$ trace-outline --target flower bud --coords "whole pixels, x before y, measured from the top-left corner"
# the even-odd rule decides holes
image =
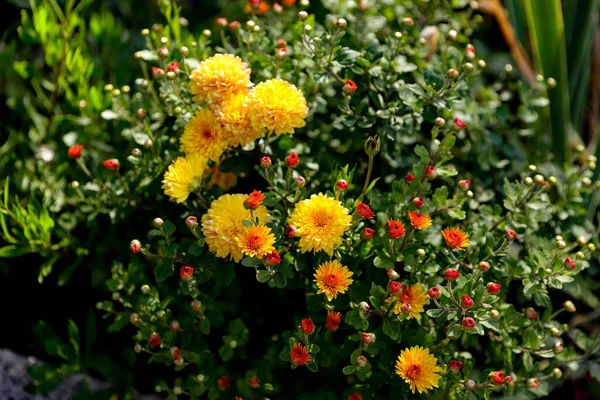
[[[365,312],[369,310],[370,308],[370,307],[365,301],[359,303],[359,308],[360,310]]]
[[[187,227],[191,230],[195,229],[198,225],[197,218],[194,216],[188,216],[185,221]]]
[[[487,64],[486,63],[483,59],[479,59],[477,63],[478,65],[481,69],[485,68]]]
[[[153,226],[157,228],[161,228],[164,224],[164,221],[160,218],[155,218],[153,221]]]
[[[403,36],[401,32],[396,31],[394,34],[394,37],[397,39],[401,39]]]
[[[145,144],[143,146],[147,149],[151,149],[153,147],[153,143],[151,139],[147,139],[144,143]]]
[[[564,309],[569,312],[576,312],[576,308],[572,301],[568,300],[563,303],[563,305]]]
[[[414,26],[414,22],[412,18],[408,17],[406,17],[402,19],[402,23],[410,27]]]
[[[564,261],[565,267],[570,270],[572,270],[576,268],[576,262],[569,257],[566,257]]]
[[[483,271],[488,271],[490,267],[489,263],[485,261],[481,261],[479,264],[479,268]]]
[[[182,280],[188,280],[192,279],[194,272],[194,268],[187,266],[182,266],[180,270],[180,276]]]
[[[374,157],[380,150],[380,140],[379,136],[369,136],[365,142],[364,147],[365,153],[370,157]]]
[[[157,310],[156,316],[160,319],[162,319],[165,315],[165,311],[163,310],[159,310],[158,312]]]
[[[472,60],[474,59],[476,54],[474,46],[473,46],[470,44],[469,43],[466,47],[465,52],[465,58],[468,60]]]
[[[290,168],[294,168],[298,166],[300,160],[299,159],[299,158],[295,152],[291,152],[285,159],[286,163]]]
[[[435,121],[435,123],[438,127],[442,127],[444,126],[446,122],[444,118],[438,117],[437,117]]]
[[[467,63],[463,64],[463,69],[468,72],[473,72],[474,70],[474,65],[471,63]]]
[[[472,307],[474,303],[473,299],[469,296],[465,294],[466,295],[462,295],[461,300],[461,304],[463,308],[470,308]]]
[[[131,323],[133,324],[137,324],[140,320],[139,315],[136,313],[132,313],[129,318]]]
[[[140,158],[142,156],[142,152],[139,148],[136,148],[132,149],[132,156],[136,158]]]
[[[563,342],[561,341],[557,341],[553,346],[553,351],[555,355],[562,353],[563,349]]]
[[[389,279],[394,280],[398,279],[399,278],[399,274],[394,270],[390,269],[388,269],[387,268],[386,273]]]
[[[490,311],[490,316],[494,319],[499,319],[500,317],[500,313],[496,310],[494,309]]]
[[[489,294],[493,295],[497,295],[500,291],[502,287],[500,284],[490,282],[490,283],[487,284],[487,290]]]
[[[231,386],[231,382],[229,378],[226,376],[222,376],[218,378],[217,381],[218,386],[222,389],[226,389],[230,387]]]
[[[543,176],[539,174],[538,174],[534,176],[534,178],[537,184],[541,186],[546,184],[546,182]]]
[[[532,308],[527,308],[525,312],[526,317],[532,321],[537,319],[537,315],[536,311]]]
[[[305,318],[307,319],[302,319],[300,327],[303,332],[308,335],[309,335],[313,334],[315,330],[315,326],[313,320],[310,318]]]
[[[552,185],[556,185],[557,182],[557,178],[553,176],[551,176],[548,178],[548,182]]]
[[[337,181],[336,186],[338,190],[343,191],[347,190],[349,185],[347,181],[343,179],[341,179]]]
[[[155,347],[161,344],[161,339],[159,335],[155,332],[151,334],[148,341],[151,346]]]
[[[73,159],[76,159],[80,157],[83,149],[83,145],[79,144],[77,144],[70,147],[69,146],[68,153],[67,151],[69,157]]]
[[[499,385],[503,383],[505,379],[505,375],[504,372],[500,371],[493,371],[495,372],[490,372],[488,376],[492,384]]]
[[[596,249],[597,249],[595,244],[593,243],[589,243],[587,246],[590,251],[591,253],[592,251],[592,253],[596,251]]]
[[[362,341],[367,344],[375,343],[376,337],[374,333],[369,333],[363,332],[361,335]]]
[[[578,251],[576,254],[576,258],[580,260],[584,260],[586,256],[585,255],[582,251]]]
[[[212,34],[211,30],[207,29],[205,29],[204,31],[203,29],[202,35],[207,38],[211,37],[212,35]],[[193,43],[192,44],[193,46]]]
[[[191,304],[191,307],[193,311],[199,311],[201,307],[202,303],[198,300],[193,300]]]
[[[448,75],[451,79],[455,79],[459,76],[459,72],[455,69],[454,70],[453,68],[448,70]]]
[[[260,166],[263,168],[269,168],[272,164],[270,157],[266,156],[263,156],[260,160]]]
[[[408,173],[405,177],[405,182],[408,184],[412,183],[415,179],[416,179],[414,175],[410,173]]]
[[[552,374],[553,378],[557,379],[561,379],[563,374],[561,369],[557,368],[555,368],[552,370]]]
[[[440,289],[436,286],[434,286],[429,289],[429,297],[432,299],[437,299],[441,297],[441,293]]]
[[[343,92],[347,94],[352,95],[356,92],[358,88],[355,82],[351,80],[347,79],[349,80],[346,80],[343,88]]]
[[[216,19],[216,25],[219,27],[224,27],[228,25],[228,21],[227,18],[223,17]]]
[[[176,332],[176,331],[180,330],[180,326],[179,322],[175,320],[171,322],[169,328],[172,332]]]
[[[80,185],[78,181],[75,181],[71,182],[71,186],[73,189],[77,189],[81,186]]]
[[[471,181],[469,180],[460,180],[458,183],[458,185],[462,191],[467,191],[469,190],[471,185]]]
[[[253,376],[248,379],[248,383],[251,388],[256,389],[260,387],[260,383],[259,379],[255,376]]]
[[[413,199],[413,204],[418,208],[422,208],[424,205],[424,199],[421,197],[417,197]]]
[[[560,240],[556,242],[556,246],[560,249],[565,249],[566,247],[567,246],[565,241],[561,240]]]
[[[146,284],[144,284],[143,286],[142,284],[140,291],[141,289],[142,294],[148,294],[150,291],[150,286]]]
[[[590,178],[588,177],[583,177],[582,180],[582,184],[586,187],[587,187],[591,186],[592,182]]]
[[[466,380],[464,384],[465,387],[470,390],[476,390],[477,388],[477,387],[476,383],[472,380]]]
[[[460,371],[463,366],[463,362],[456,360],[452,360],[448,365],[449,370],[454,374],[456,374]]]
[[[339,18],[338,20],[337,18],[337,23],[334,23],[335,26],[339,26],[338,27],[343,29],[347,27],[347,20],[343,18]]]
[[[407,313],[409,313],[411,311],[412,307],[409,303],[405,302],[402,305],[402,312]]]
[[[474,328],[476,324],[474,319],[470,317],[463,318],[462,323],[462,324],[465,329],[470,329]]]
[[[389,284],[389,290],[392,294],[396,294],[400,292],[402,289],[402,284],[399,282],[395,281],[391,281]]]
[[[430,179],[435,179],[437,176],[437,172],[434,166],[430,165],[426,167],[425,171],[425,175]]]
[[[512,241],[516,239],[517,235],[515,231],[513,230],[506,230],[505,232],[505,236],[507,240]]]
[[[286,236],[289,238],[294,238],[296,233],[297,228],[295,226],[291,225],[287,225],[286,228]]]
[[[141,244],[139,240],[135,240],[135,239],[130,242],[130,251],[131,249],[132,253],[137,254],[140,252],[141,248]]]
[[[368,240],[373,236],[375,232],[373,229],[365,227],[365,228],[362,229],[361,234],[362,238],[366,240]]]
[[[587,245],[588,241],[588,239],[584,236],[579,236],[577,239],[577,241],[578,245],[583,246]]]
[[[108,159],[103,162],[103,166],[107,169],[111,171],[116,171],[119,167],[120,164],[118,159],[113,159],[115,158],[111,159]]]
[[[143,347],[138,343],[137,342],[134,346],[134,352],[139,353],[143,350]]]
[[[300,21],[304,21],[308,19],[308,13],[305,11],[302,11],[298,12],[297,16]]]
[[[367,358],[361,355],[356,358],[356,363],[358,367],[362,367],[366,366],[367,362]]]
[[[285,59],[287,53],[287,49],[285,48],[280,48],[275,50],[275,56],[277,60],[281,60]]]
[[[460,274],[457,270],[453,269],[449,269],[445,271],[445,276],[446,280],[451,281],[455,281],[460,275]]]
[[[417,250],[417,253],[416,251],[418,257],[423,258],[427,256],[425,255],[427,255],[425,250],[421,248]]]
[[[530,186],[534,185],[533,184],[533,179],[530,177],[526,177],[524,181],[525,185]]]
[[[528,387],[534,389],[540,388],[539,387],[540,385],[538,379],[536,378],[530,378],[527,382]]]

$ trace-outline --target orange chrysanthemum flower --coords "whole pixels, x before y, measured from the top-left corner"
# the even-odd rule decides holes
[[[443,236],[448,247],[455,249],[462,250],[469,246],[468,234],[462,231],[458,227],[453,229],[451,228],[447,228],[441,231],[442,236]]]
[[[257,9],[255,10],[255,14],[259,15],[263,15],[267,13],[269,9],[269,4],[263,1],[260,1],[260,2]],[[244,11],[249,14],[252,13],[253,9],[251,4],[249,2],[245,7]]]
[[[353,274],[353,272],[349,271],[347,267],[342,265],[339,261],[334,260],[332,261],[328,261],[321,264],[314,275],[317,285],[319,289],[317,294],[324,293],[329,301],[331,301],[336,298],[339,293],[344,293],[353,282],[350,278]]]
[[[424,306],[427,300],[428,295],[422,284],[418,283],[414,285],[404,285],[402,290],[397,294],[386,299],[386,303],[391,304],[395,301],[396,302],[392,310],[395,314],[407,313],[407,319],[420,318],[420,313],[424,312]]]
[[[389,219],[388,222],[388,230],[389,234],[392,239],[397,239],[405,235],[405,229],[404,225],[401,221],[397,220]]]
[[[327,314],[326,323],[326,328],[331,331],[336,331],[338,328],[341,321],[341,313],[329,310]]]
[[[254,190],[251,194],[249,194],[247,199],[246,200],[246,206],[251,209],[255,209],[259,207],[265,199],[265,195],[260,191],[258,191]]]
[[[375,214],[371,209],[369,206],[364,203],[359,201],[356,206],[356,211],[359,217],[365,219],[369,219],[374,218]]]
[[[413,395],[416,389],[420,393],[424,393],[431,389],[438,387],[438,383],[441,378],[439,374],[443,369],[437,365],[437,360],[433,355],[429,353],[429,349],[425,349],[418,346],[403,350],[399,356],[396,365],[395,371],[405,382],[409,384]]]
[[[411,224],[414,228],[418,230],[425,229],[431,226],[432,222],[431,218],[427,215],[412,211],[409,211],[408,214]]]
[[[292,347],[290,351],[290,358],[292,363],[296,365],[305,365],[312,361],[312,357],[309,353],[306,347],[299,343],[295,343]]]
[[[276,250],[273,245],[275,242],[275,236],[271,233],[271,229],[269,227],[262,225],[257,226],[243,227],[235,239],[242,253],[250,257],[256,257],[260,259],[272,252]]]

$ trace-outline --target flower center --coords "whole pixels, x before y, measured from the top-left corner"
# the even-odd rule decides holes
[[[406,291],[403,291],[400,297],[404,303],[410,303],[412,299],[412,297],[410,293]]]
[[[252,249],[256,249],[261,246],[260,245],[259,240],[260,242],[260,238],[258,235],[255,235],[251,236],[248,242],[248,246],[252,248]]]
[[[333,274],[330,274],[326,279],[327,286],[333,287],[334,286],[338,283],[338,279],[337,275]]]
[[[408,369],[407,374],[410,379],[415,379],[419,377],[420,375],[421,370],[420,366],[414,364],[408,367]]]
[[[213,138],[212,132],[210,130],[206,130],[202,132],[201,135],[203,138],[209,140]]]

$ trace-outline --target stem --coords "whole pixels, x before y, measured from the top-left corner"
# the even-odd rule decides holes
[[[367,189],[369,185],[371,173],[372,172],[373,160],[374,157],[373,156],[369,156],[369,161],[368,165],[367,174],[365,182],[362,193],[360,197],[360,199],[364,198],[364,197],[366,194]]]

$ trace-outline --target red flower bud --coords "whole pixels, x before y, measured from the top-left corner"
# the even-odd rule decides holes
[[[272,5],[273,11],[277,14],[279,14],[283,12],[283,8],[280,4],[276,3],[273,3],[273,7]]]
[[[260,164],[262,168],[268,168],[272,165],[272,161],[271,161],[270,157],[266,156],[263,156],[260,160]]]
[[[425,175],[430,179],[435,179],[437,176],[437,172],[434,166],[430,165],[426,167],[425,171]]]
[[[159,335],[155,332],[153,333],[152,333],[148,341],[151,346],[155,347],[161,344],[161,339]]]
[[[505,235],[506,239],[510,241],[515,240],[517,236],[516,232],[513,230],[506,230]]]
[[[475,54],[476,54],[474,46],[470,44],[469,43],[466,47],[465,52],[465,56],[468,60],[472,60],[475,58]]]
[[[131,323],[133,324],[137,324],[140,320],[139,315],[136,313],[132,313],[129,318]]]
[[[234,21],[230,23],[229,22],[228,28],[232,31],[236,31],[240,29],[241,25],[239,21]]]
[[[169,329],[173,332],[178,332],[176,331],[180,330],[180,325],[178,321],[172,321],[170,324]]]
[[[366,357],[361,355],[356,358],[356,362],[359,367],[363,367],[367,364],[367,360]]]
[[[489,263],[485,262],[486,261],[481,261],[479,264],[480,269],[483,271],[488,271],[490,267]]]
[[[445,278],[450,281],[455,281],[460,275],[460,274],[457,270],[453,269],[449,269],[445,271]]]
[[[356,210],[359,217],[363,219],[369,219],[374,218],[375,214],[369,206],[364,203],[359,201],[356,206]]]
[[[391,281],[389,284],[389,289],[392,294],[396,294],[400,292],[402,289],[402,284],[396,281]]]
[[[468,191],[469,190],[471,185],[471,181],[469,180],[461,180],[458,182],[458,186],[464,191]]]
[[[277,39],[277,46],[281,48],[285,48],[287,46],[287,42],[285,40],[281,39]]]
[[[355,93],[358,88],[356,84],[356,83],[351,80],[346,80],[346,81],[343,89],[345,93],[352,95]]]
[[[68,156],[71,158],[75,159],[79,158],[83,149],[83,145],[79,144],[77,144],[70,147],[69,146],[68,152]]]
[[[131,249],[132,253],[137,254],[140,252],[141,248],[141,244],[139,240],[132,240],[130,243],[130,251]]]
[[[192,309],[195,311],[199,311],[201,309],[202,303],[198,300],[194,300],[191,304]]]
[[[410,173],[408,173],[405,177],[405,182],[409,184],[413,182],[416,179],[414,175]]]
[[[409,17],[406,17],[402,19],[402,22],[407,25],[412,27],[413,25],[414,27],[414,21],[413,19]]]
[[[421,197],[417,197],[413,199],[413,204],[418,208],[422,208],[424,205],[424,199]]]
[[[362,396],[358,393],[354,392],[348,396],[348,400],[362,400]]]
[[[182,266],[180,270],[180,273],[181,279],[186,280],[190,280],[193,276],[194,272],[194,268],[187,266]]]
[[[457,360],[452,360],[448,365],[449,368],[451,372],[455,374],[459,372],[463,366],[463,362],[461,362]]]
[[[281,262],[281,258],[279,254],[275,249],[274,251],[268,254],[264,257],[263,262],[266,266],[271,267],[277,265]]]
[[[222,17],[216,19],[216,25],[220,27],[224,27],[227,26],[228,22],[226,18]]]
[[[305,334],[310,335],[314,333],[315,327],[313,320],[310,318],[305,318],[307,319],[302,319],[300,327]]]
[[[504,372],[500,371],[495,371],[489,373],[490,382],[493,384],[499,385],[503,383],[505,378],[505,376]]]
[[[367,344],[374,343],[376,339],[375,335],[376,334],[363,332],[361,335],[362,341]]]
[[[185,221],[186,225],[189,229],[194,229],[198,226],[197,219],[195,216],[188,216]]]
[[[470,317],[467,317],[463,319],[462,324],[465,329],[471,329],[475,327],[475,323],[476,324],[474,319]]]
[[[225,376],[221,376],[217,381],[218,385],[221,389],[226,389],[230,387],[231,386],[231,382],[229,378]]]
[[[347,181],[343,179],[341,179],[337,181],[336,186],[338,190],[343,191],[347,190],[349,185]]]
[[[528,319],[532,320],[532,321],[537,319],[537,315],[536,311],[532,308],[528,308],[527,310],[526,308],[525,314]]]
[[[156,67],[152,67],[152,74],[154,78],[161,78],[164,76],[165,72],[163,69]]]
[[[429,297],[433,299],[437,299],[441,297],[441,293],[440,289],[436,286],[434,286],[429,289]]]
[[[473,299],[469,296],[465,294],[466,295],[462,295],[461,300],[461,305],[465,308],[470,308],[472,307],[474,303]]]
[[[286,162],[289,168],[295,168],[299,163],[299,158],[295,152],[291,152],[285,159]]]
[[[291,225],[287,225],[286,228],[286,236],[289,238],[294,238],[297,229],[295,226]]]
[[[565,258],[564,262],[567,269],[572,270],[576,268],[576,261],[575,261],[569,257],[568,257],[566,258]]]
[[[118,169],[120,164],[118,159],[108,159],[103,162],[103,166],[107,169],[113,171],[117,170]]]
[[[373,236],[375,232],[373,229],[365,227],[365,228],[362,229],[361,234],[361,235],[363,239],[368,240]]]
[[[412,307],[409,303],[406,302],[402,304],[402,310],[404,313],[408,313],[410,312]]]
[[[489,294],[493,295],[497,295],[500,291],[502,287],[500,284],[490,282],[490,283],[487,284],[487,290]]]
[[[460,131],[461,130],[465,129],[468,126],[459,118],[455,118],[453,124],[455,129]]]
[[[390,269],[386,269],[386,273],[389,279],[395,280],[399,278],[399,274],[394,270]]]
[[[540,385],[538,379],[536,378],[530,378],[527,382],[529,388],[535,389],[539,388]]]
[[[174,72],[178,70],[179,68],[179,62],[175,61],[172,61],[167,67],[167,71]]]
[[[255,389],[259,388],[260,386],[260,380],[255,376],[248,378],[248,382],[249,386]]]

